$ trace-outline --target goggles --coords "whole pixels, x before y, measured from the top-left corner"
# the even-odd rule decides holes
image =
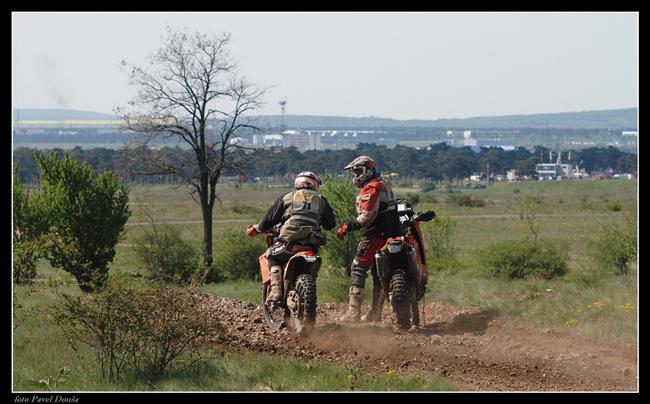
[[[352,170],[353,174],[354,172],[355,177],[358,177],[366,173],[366,167],[364,166],[359,166],[357,167],[353,167]]]

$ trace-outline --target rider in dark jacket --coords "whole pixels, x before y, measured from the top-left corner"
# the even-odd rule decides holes
[[[276,225],[282,223],[277,241],[267,250],[267,259],[269,264],[271,288],[267,301],[277,301],[281,299],[281,285],[282,281],[281,266],[288,261],[295,252],[293,248],[299,245],[309,245],[316,253],[318,248],[326,243],[325,235],[321,232],[320,226],[328,230],[335,228],[335,218],[333,210],[325,198],[317,192],[321,181],[317,174],[310,172],[301,172],[296,178],[294,182],[295,189],[278,198],[258,225],[248,225],[247,234],[252,236],[269,231]]]

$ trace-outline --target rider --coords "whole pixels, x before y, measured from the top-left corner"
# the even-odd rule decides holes
[[[343,169],[353,171],[353,185],[360,190],[356,197],[357,219],[341,226],[337,231],[337,236],[343,240],[348,232],[360,229],[362,233],[362,238],[351,266],[351,286],[349,290],[349,304],[347,312],[339,320],[344,321],[358,321],[360,317],[360,309],[367,270],[374,264],[374,254],[385,245],[387,238],[401,235],[401,228],[395,198],[389,185],[385,183],[376,170],[376,162],[368,156],[358,156]],[[383,300],[380,296],[381,288],[377,274],[373,270],[373,300],[371,310],[362,320],[369,321],[376,321],[381,319],[381,309]]]
[[[270,270],[270,291],[266,301],[281,301],[281,288],[282,280],[281,267],[298,250],[294,249],[300,245],[309,245],[316,252],[318,247],[326,243],[326,238],[320,230],[320,225],[328,230],[335,228],[335,218],[332,208],[324,197],[317,192],[321,181],[318,175],[313,172],[308,171],[297,174],[294,183],[294,190],[278,198],[259,224],[247,226],[247,234],[252,237],[270,230],[276,225],[282,223],[278,237],[275,242],[267,251],[267,258]]]

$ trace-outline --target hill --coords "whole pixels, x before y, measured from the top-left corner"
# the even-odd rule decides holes
[[[309,115],[288,115],[284,117],[285,126],[289,128],[380,128],[392,127],[413,128],[422,127],[460,129],[501,128],[532,128],[611,129],[637,129],[638,108],[627,108],[611,110],[515,115],[476,117],[453,119],[419,120],[398,120],[389,118],[367,117],[317,116]],[[260,126],[278,126],[280,121],[280,115],[254,116]]]
[[[13,109],[13,116],[14,120],[20,119],[25,121],[34,120],[45,120],[49,121],[70,120],[112,120],[117,118],[114,115],[89,111],[85,111],[66,109],[45,109],[25,108]]]
[[[447,128],[451,129],[512,128],[545,128],[596,129],[637,129],[638,108],[610,109],[609,110],[498,116],[492,116],[427,120],[400,120],[389,118],[371,117],[356,117],[305,115],[285,115],[283,124],[288,128],[314,129],[337,128],[346,129],[399,128]],[[59,109],[38,109],[22,108],[14,111],[14,119],[27,120],[109,120],[116,119],[115,115],[86,111]],[[260,115],[252,117],[258,126],[265,127],[278,127],[280,123],[280,115]]]

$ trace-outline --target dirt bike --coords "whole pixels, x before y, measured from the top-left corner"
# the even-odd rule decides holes
[[[279,329],[290,325],[297,333],[311,328],[315,325],[317,300],[316,289],[316,281],[322,258],[314,252],[312,246],[296,245],[291,247],[294,254],[282,267],[282,298],[280,302],[266,302],[267,296],[270,292],[270,274],[266,250],[259,258],[261,275],[262,279],[262,304],[266,320],[273,327]],[[279,227],[277,226],[265,234],[265,242],[268,248],[273,245],[279,233]]]
[[[398,326],[403,329],[407,329],[414,325],[420,325],[418,303],[424,296],[428,279],[424,240],[420,229],[419,222],[433,220],[436,216],[434,211],[421,212],[415,213],[407,200],[398,200],[398,213],[402,227],[402,235],[397,237],[389,238],[386,243],[375,255],[376,270],[384,293],[382,299],[387,297],[389,301]]]

